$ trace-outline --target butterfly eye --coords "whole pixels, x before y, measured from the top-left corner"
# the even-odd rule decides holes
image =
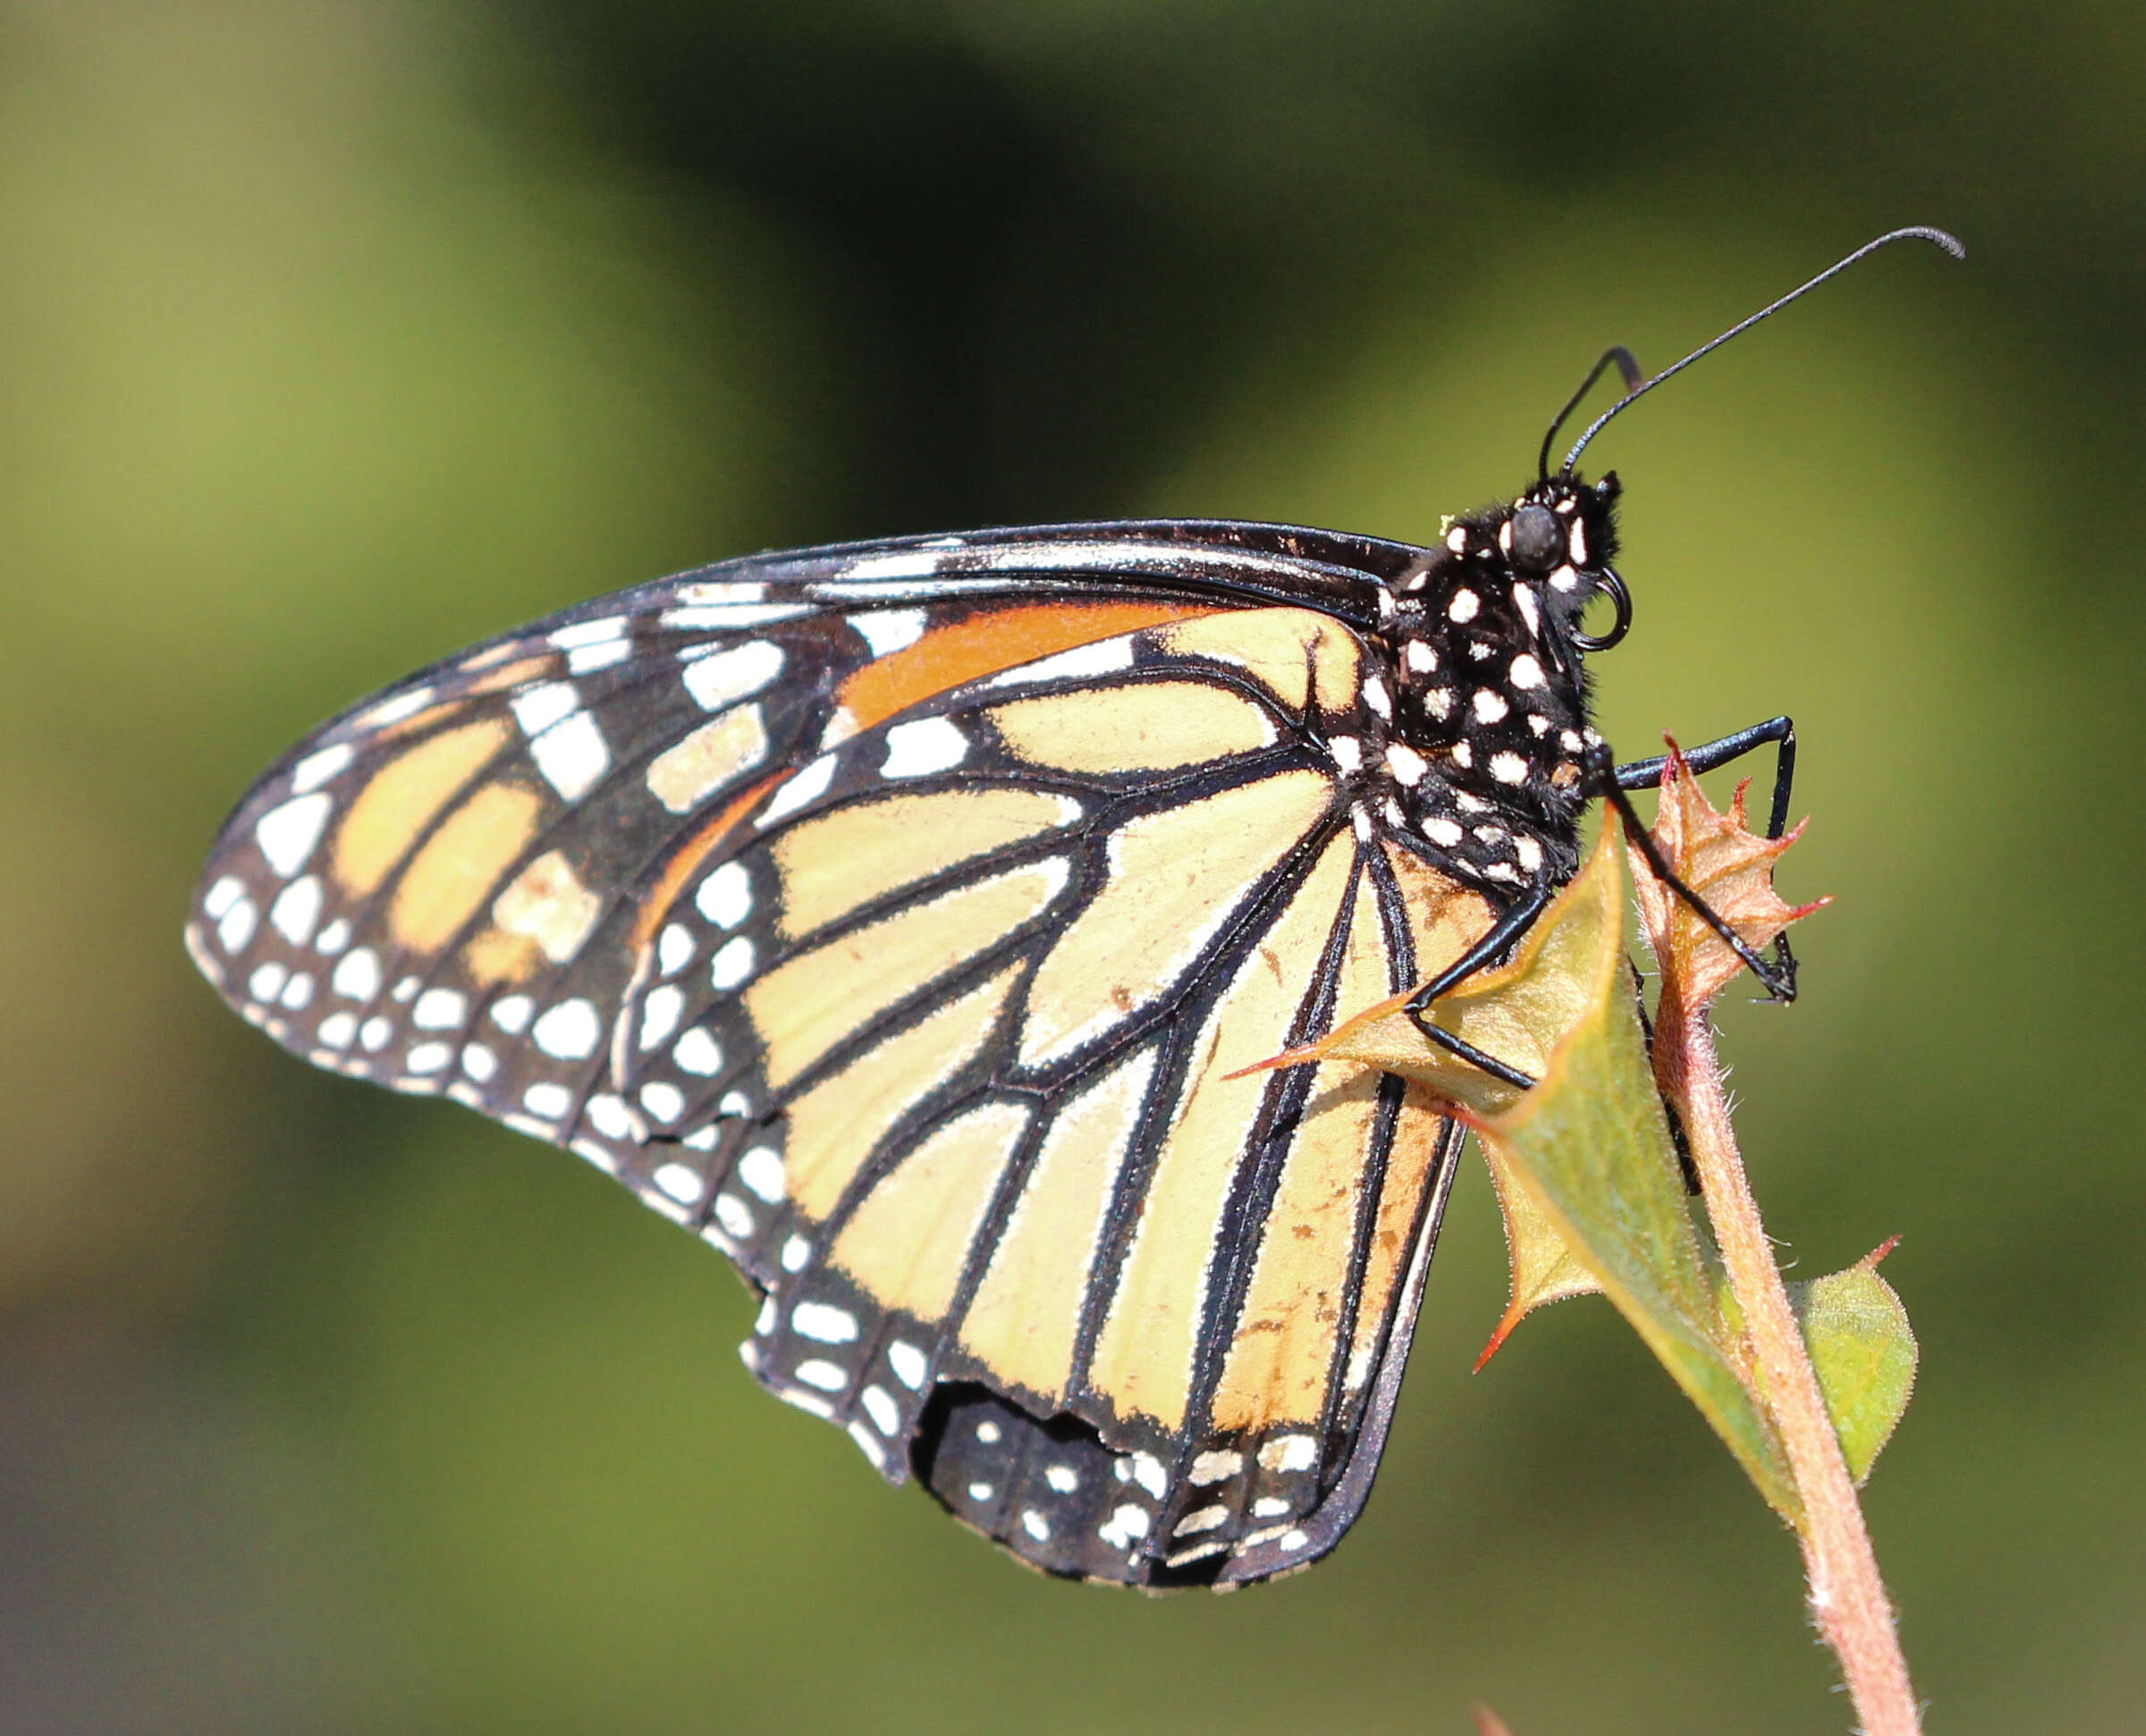
[[[1510,559],[1516,570],[1532,575],[1546,574],[1564,559],[1565,540],[1559,519],[1548,508],[1531,503],[1518,508],[1511,521]]]

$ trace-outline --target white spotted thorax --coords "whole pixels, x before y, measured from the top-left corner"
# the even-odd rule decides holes
[[[1392,601],[1373,644],[1391,660],[1387,678],[1365,682],[1366,707],[1383,722],[1383,739],[1333,742],[1330,750],[1345,772],[1362,765],[1386,784],[1390,819],[1428,843],[1450,871],[1505,904],[1516,893],[1566,880],[1577,868],[1576,817],[1584,804],[1582,756],[1600,740],[1591,726],[1581,617],[1615,559],[1615,475],[1590,486],[1567,475],[1541,484],[1514,501],[1449,520],[1424,561],[1390,582]]]

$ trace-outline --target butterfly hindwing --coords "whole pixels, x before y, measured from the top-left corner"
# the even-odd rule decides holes
[[[439,1091],[592,1159],[728,1253],[765,1295],[748,1362],[781,1395],[839,1422],[891,1479],[912,1468],[956,1513],[1046,1571],[1144,1584],[1260,1579],[1321,1555],[1353,1518],[1376,1461],[1456,1142],[1450,1124],[1398,1082],[1341,1065],[1232,1075],[1446,963],[1489,924],[1488,907],[1398,844],[1355,795],[1369,570],[1395,566],[1394,546],[1257,527],[1128,526],[769,557],[620,594],[452,660],[317,730],[240,805],[212,858],[189,944],[232,1003],[297,1052],[405,1091]]]

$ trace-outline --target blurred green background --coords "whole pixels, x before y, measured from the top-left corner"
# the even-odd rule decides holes
[[[722,1263],[583,1166],[443,1103],[404,1101],[291,1063],[219,1007],[177,943],[196,864],[227,806],[273,754],[331,709],[460,644],[580,597],[753,547],[995,523],[1148,513],[1286,518],[1407,537],[1525,482],[1543,422],[1605,341],[1658,367],[1882,227],[1945,223],[1973,254],[1890,253],[1649,400],[1590,454],[1625,476],[1635,635],[1599,664],[1606,730],[1630,754],[1793,711],[1812,825],[1785,882],[1839,902],[1805,929],[1803,1003],[1727,1014],[1748,1158],[1803,1277],[1904,1235],[1888,1268],[1922,1335],[1922,1384],[1867,1501],[1933,1732],[2146,1729],[2140,1062],[2141,392],[2146,385],[2146,13],[2134,4],[1614,5],[1085,0],[526,0],[519,5],[0,1],[0,1724],[17,1732],[1463,1731],[1482,1698],[1522,1733],[1844,1731],[1787,1537],[1610,1310],[1589,1300],[1533,1320],[1483,1376],[1466,1372],[1504,1298],[1494,1204],[1477,1168],[1460,1185],[1377,1499],[1336,1558],[1278,1588],[1153,1602],[1032,1579],[874,1473],[839,1434],[766,1400],[734,1358],[749,1311]]]

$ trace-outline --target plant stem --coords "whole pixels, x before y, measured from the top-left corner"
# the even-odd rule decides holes
[[[1680,1113],[1730,1285],[1742,1311],[1756,1366],[1758,1396],[1772,1415],[1803,1508],[1802,1544],[1813,1621],[1838,1656],[1864,1736],[1921,1736],[1921,1719],[1889,1603],[1835,1429],[1782,1281],[1736,1147],[1711,1028],[1703,1008],[1690,1008],[1665,991],[1654,1047],[1660,1081]]]

